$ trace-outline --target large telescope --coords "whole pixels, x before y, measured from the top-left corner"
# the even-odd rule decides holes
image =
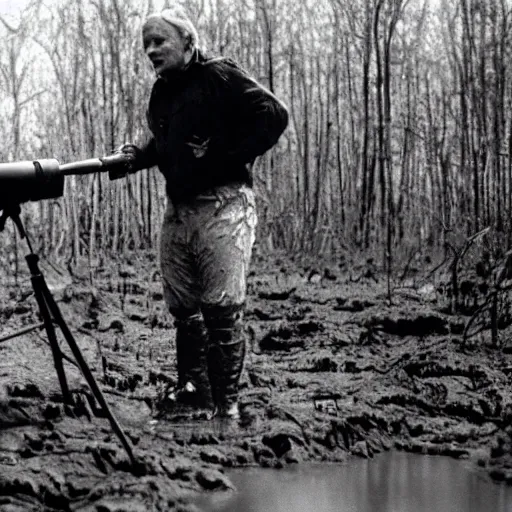
[[[99,158],[95,158],[62,165],[55,159],[46,159],[31,161],[25,161],[0,164],[0,210],[7,209],[28,201],[35,201],[60,197],[63,193],[65,176],[72,175],[81,175],[108,171],[111,180],[117,179],[137,170],[133,166],[130,158],[121,153]]]
[[[27,201],[34,201],[60,197],[63,193],[65,176],[87,174],[99,171],[108,171],[111,179],[117,179],[137,170],[132,164],[131,158],[121,153],[101,158],[93,159],[62,165],[55,159],[17,162],[0,164],[0,232],[4,229],[5,223],[8,218],[12,219],[22,238],[26,239],[30,253],[25,257],[31,274],[31,281],[43,323],[1,338],[0,343],[42,327],[45,328],[51,347],[55,366],[62,390],[64,402],[71,405],[76,404],[70,391],[63,364],[64,356],[56,336],[56,326],[59,327],[75,358],[76,363],[85,378],[94,397],[100,406],[126,451],[132,463],[136,462],[130,442],[110,409],[69,328],[66,323],[38,265],[39,258],[33,251],[29,238],[26,234],[20,215],[20,204]]]

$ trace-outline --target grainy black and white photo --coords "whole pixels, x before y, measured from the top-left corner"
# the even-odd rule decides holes
[[[0,0],[0,512],[511,512],[512,495],[512,0]]]

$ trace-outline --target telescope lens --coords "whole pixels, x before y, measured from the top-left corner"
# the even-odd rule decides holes
[[[57,198],[63,194],[64,182],[64,175],[60,173],[59,162],[54,159],[46,159],[48,160],[30,161],[0,164],[0,211],[7,206],[14,205],[29,201],[36,201],[44,199]]]

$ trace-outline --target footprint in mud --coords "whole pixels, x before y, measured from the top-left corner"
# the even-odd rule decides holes
[[[0,465],[16,466],[14,465],[18,464],[18,462],[17,458],[12,454],[1,454],[0,452]]]

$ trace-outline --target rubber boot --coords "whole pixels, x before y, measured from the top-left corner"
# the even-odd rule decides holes
[[[239,383],[243,368],[245,356],[245,340],[243,336],[242,321],[242,312],[240,308],[216,308],[214,311],[210,310],[205,313],[205,322],[208,330],[210,345],[208,353],[208,371],[217,416],[239,419],[238,402],[238,395]]]
[[[179,403],[199,408],[213,408],[212,392],[208,375],[208,362],[207,358],[208,334],[203,321],[200,315],[196,315],[183,319],[176,320],[176,349],[178,380],[178,384],[174,391],[174,396],[170,397]]]

